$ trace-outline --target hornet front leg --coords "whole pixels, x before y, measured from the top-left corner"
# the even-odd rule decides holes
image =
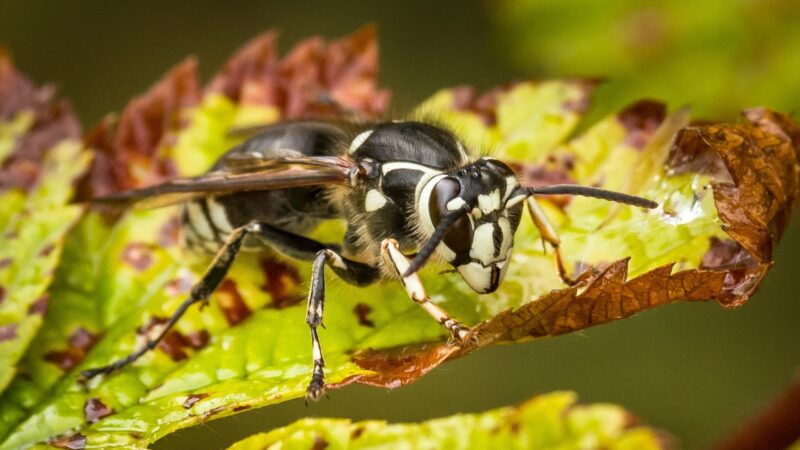
[[[550,244],[553,248],[555,261],[558,273],[563,282],[569,286],[575,285],[578,282],[569,276],[565,267],[560,248],[560,239],[555,229],[547,217],[545,212],[533,196],[526,198],[527,208],[530,216],[540,233],[542,239]]]
[[[413,301],[419,305],[440,324],[449,331],[454,341],[459,342],[463,342],[469,335],[471,330],[454,319],[450,317],[448,313],[431,301],[424,288],[419,277],[416,272],[406,277],[401,276],[407,271],[411,261],[400,251],[398,243],[393,239],[385,239],[381,245],[383,257],[386,263],[397,275],[403,284],[408,295]]]
[[[324,249],[317,252],[312,264],[311,286],[308,297],[306,320],[311,332],[313,363],[312,378],[307,388],[306,398],[316,401],[324,394],[324,370],[325,364],[317,329],[318,325],[324,327],[323,320],[325,289],[324,268],[326,264],[341,278],[350,284],[361,286],[371,284],[379,278],[380,273],[378,269],[368,265],[344,258],[332,249]]]

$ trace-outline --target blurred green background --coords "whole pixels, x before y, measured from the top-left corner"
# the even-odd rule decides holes
[[[131,96],[142,92],[164,72],[187,55],[198,55],[206,79],[235,49],[262,30],[274,27],[282,31],[282,49],[309,35],[340,37],[371,21],[380,27],[382,85],[394,91],[394,110],[400,115],[441,87],[464,84],[487,88],[513,79],[585,75],[610,79],[599,91],[591,118],[599,117],[639,97],[663,98],[673,107],[688,103],[705,118],[735,120],[742,107],[766,105],[794,114],[800,104],[800,2],[788,0],[635,2],[631,1],[527,1],[469,2],[448,0],[435,2],[313,1],[243,1],[220,4],[142,0],[135,2],[80,1],[70,2],[3,0],[0,4],[0,44],[11,50],[19,67],[36,80],[56,82],[88,126],[110,111],[119,111]],[[796,377],[800,361],[800,301],[794,284],[799,269],[800,233],[795,219],[778,250],[775,267],[752,302],[736,310],[725,310],[713,304],[673,305],[634,318],[555,339],[488,349],[448,364],[407,388],[391,391],[355,386],[331,393],[331,400],[305,407],[301,399],[242,414],[170,435],[157,448],[221,448],[244,436],[311,415],[410,421],[513,404],[538,393],[564,389],[577,391],[584,402],[606,401],[622,404],[649,423],[672,432],[682,448],[706,448],[768,403]]]

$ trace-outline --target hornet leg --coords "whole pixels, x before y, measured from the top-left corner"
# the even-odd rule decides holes
[[[447,312],[432,302],[426,293],[417,272],[405,278],[401,275],[406,272],[410,264],[409,259],[400,250],[397,241],[390,239],[385,239],[381,245],[383,256],[387,266],[392,268],[401,280],[410,298],[419,305],[440,324],[451,333],[452,338],[457,342],[463,342],[469,335],[470,329],[449,316]]]
[[[89,369],[82,372],[82,376],[88,379],[100,374],[107,374],[132,363],[149,351],[155,348],[192,304],[202,301],[206,301],[208,297],[217,287],[224,278],[232,264],[241,246],[243,240],[248,233],[258,232],[260,227],[258,223],[253,222],[234,230],[229,236],[198,283],[194,285],[188,298],[181,304],[164,325],[157,337],[148,340],[144,346],[125,357],[105,366]]]
[[[313,366],[312,378],[307,388],[306,399],[318,400],[324,392],[324,360],[317,330],[317,326],[323,326],[323,317],[325,294],[324,268],[327,263],[345,282],[356,285],[367,285],[379,279],[380,273],[378,269],[365,264],[349,260],[330,249],[324,249],[317,252],[312,265],[311,286],[308,297],[306,321],[310,328],[312,344]]]
[[[550,222],[542,208],[532,195],[526,201],[529,213],[535,225],[540,232],[542,239],[550,244],[554,250],[555,261],[559,275],[565,284],[572,286],[576,284],[576,280],[569,277],[564,264],[560,249],[560,239],[554,227]]]

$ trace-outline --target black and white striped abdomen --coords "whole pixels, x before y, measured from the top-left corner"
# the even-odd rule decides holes
[[[234,228],[229,219],[225,207],[212,197],[194,199],[184,205],[181,217],[184,243],[190,250],[215,253],[225,241]]]

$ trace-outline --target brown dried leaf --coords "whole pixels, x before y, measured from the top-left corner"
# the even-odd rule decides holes
[[[159,182],[174,176],[175,172],[170,162],[158,151],[174,140],[176,131],[187,124],[182,113],[199,102],[200,98],[197,76],[197,62],[190,57],[169,72],[146,93],[130,102],[122,113],[116,130],[110,117],[104,120],[86,137],[86,145],[95,150],[95,157],[90,171],[81,182],[79,197],[85,199]]]
[[[37,86],[17,70],[9,56],[0,51],[0,123],[13,120],[20,114],[30,114],[32,119],[28,129],[18,140],[5,161],[0,161],[0,191],[15,188],[30,189],[37,181],[44,154],[58,143],[67,139],[81,139],[81,126],[68,101],[57,98],[55,86],[51,85]]]
[[[206,93],[221,93],[242,105],[258,105],[276,107],[281,113],[281,117],[287,119],[340,115],[345,110],[371,116],[379,115],[386,110],[390,95],[388,91],[377,89],[378,47],[373,26],[367,26],[349,36],[326,45],[323,39],[314,37],[300,43],[282,60],[278,58],[275,46],[277,35],[274,31],[264,33],[246,45],[230,59],[221,72],[212,81],[206,89]]]
[[[241,106],[252,105],[273,107],[286,119],[354,114],[369,116],[380,115],[388,106],[390,92],[377,89],[378,50],[374,27],[368,26],[349,36],[327,45],[318,37],[301,42],[282,60],[278,58],[275,46],[277,35],[272,31],[264,33],[247,44],[230,59],[204,90],[199,89],[196,59],[189,58],[170,71],[145,94],[132,100],[125,108],[116,127],[111,116],[105,119],[86,136],[87,145],[95,150],[95,158],[90,172],[81,182],[78,198],[86,199],[128,189],[162,182],[177,175],[173,163],[163,150],[175,145],[178,132],[190,125],[189,112],[211,94],[223,94]]]

